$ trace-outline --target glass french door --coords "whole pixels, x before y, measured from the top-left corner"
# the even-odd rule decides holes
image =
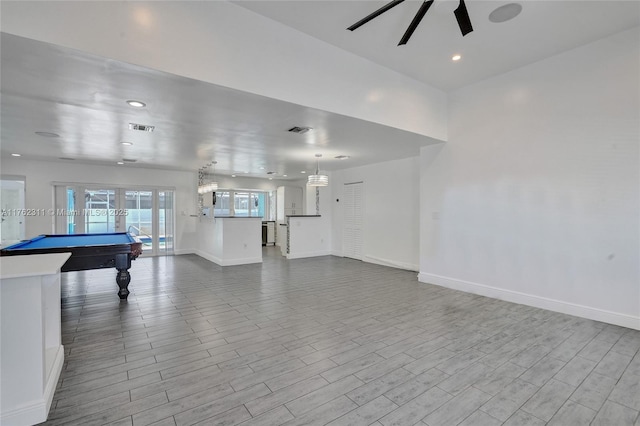
[[[143,241],[143,255],[160,255],[173,253],[174,245],[174,192],[169,190],[155,189],[137,189],[93,187],[74,185],[55,185],[56,210],[65,214],[56,215],[56,232],[69,234],[90,233],[131,232]]]
[[[174,191],[158,191],[158,206],[157,210],[158,214],[158,233],[158,246],[157,248],[158,254],[172,254],[174,249]]]

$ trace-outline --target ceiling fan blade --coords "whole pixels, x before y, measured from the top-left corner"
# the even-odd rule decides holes
[[[403,36],[398,45],[398,46],[406,44],[419,24],[422,19],[432,4],[433,4],[434,0],[425,0],[416,14],[413,19]]]
[[[464,0],[460,0],[459,6],[455,9],[454,13],[458,23],[460,29],[463,36],[464,36],[473,31],[473,29]]]
[[[347,28],[348,30],[353,31],[378,16],[396,6],[405,0],[393,0],[379,9]]]

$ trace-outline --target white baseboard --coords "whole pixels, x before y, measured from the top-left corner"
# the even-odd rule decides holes
[[[37,401],[32,401],[30,404],[7,410],[3,408],[3,412],[0,416],[0,425],[23,426],[28,426],[38,424],[46,421],[48,413],[45,400],[39,400]]]
[[[56,352],[49,376],[45,384],[42,397],[21,406],[8,408],[3,406],[0,416],[0,425],[27,426],[37,424],[46,421],[51,405],[59,377],[61,373],[64,361],[64,349],[61,344]]]
[[[319,251],[309,252],[304,252],[292,254],[288,254],[286,255],[287,259],[291,260],[292,259],[304,258],[315,257],[332,255],[332,254],[331,250],[323,250]]]
[[[431,284],[506,301],[517,303],[575,316],[608,323],[624,327],[640,330],[640,317],[633,316],[600,309],[533,295],[461,280],[428,273],[420,272],[417,279],[421,282]]]
[[[249,258],[227,259],[222,259],[212,255],[208,253],[198,250],[194,253],[197,255],[221,266],[230,266],[259,263],[262,263],[262,257]]]
[[[196,254],[196,250],[194,249],[182,249],[180,250],[174,250],[173,254],[176,255],[183,255],[192,254]]]
[[[403,262],[399,262],[391,260],[378,258],[369,256],[363,256],[362,261],[375,264],[406,270],[417,272],[419,269],[418,265]]]

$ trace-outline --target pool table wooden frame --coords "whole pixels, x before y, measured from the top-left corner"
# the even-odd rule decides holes
[[[142,252],[142,243],[138,237],[123,232],[119,233],[55,235],[41,235],[30,240],[26,240],[0,250],[0,255],[5,256],[71,252],[71,256],[61,268],[61,272],[76,271],[114,267],[117,269],[116,282],[120,288],[118,294],[121,299],[126,300],[129,294],[128,285],[131,278],[128,270],[131,266],[131,261],[136,259]],[[44,238],[54,238],[62,243],[47,247],[28,247],[33,243]],[[100,237],[117,237],[121,235],[127,242],[117,243],[100,243]],[[84,241],[85,245],[68,245],[63,240],[70,237]]]

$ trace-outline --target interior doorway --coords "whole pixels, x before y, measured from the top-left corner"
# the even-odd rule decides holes
[[[25,208],[25,177],[2,176],[0,185],[1,191],[0,195],[1,213],[0,242],[3,247],[19,241],[25,239],[25,214],[20,214]]]

